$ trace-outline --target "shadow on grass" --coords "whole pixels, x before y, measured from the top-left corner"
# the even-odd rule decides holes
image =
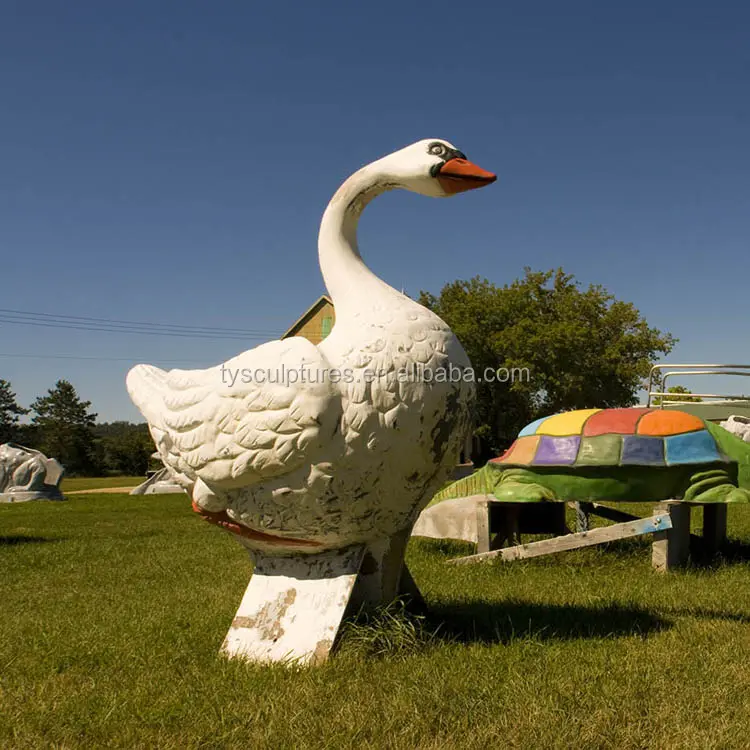
[[[540,604],[518,601],[492,603],[477,601],[462,603],[430,603],[426,624],[444,637],[461,642],[506,643],[518,638],[530,638],[543,641],[614,637],[645,636],[671,627],[672,622],[643,608],[616,605],[593,607],[570,605]]]
[[[702,537],[691,534],[690,543],[690,564],[700,569],[711,571],[729,564],[741,563],[750,561],[750,543],[734,539],[725,540],[717,551],[709,548]]]
[[[710,562],[714,563],[727,562],[743,562],[750,561],[750,544],[736,539],[727,539],[721,546],[718,556],[710,558]],[[703,551],[699,546],[699,552]]]
[[[569,640],[589,638],[640,637],[671,627],[672,622],[640,608],[614,606],[588,607],[569,605],[546,605],[512,601],[493,604],[481,601],[430,604],[427,615],[412,615],[402,599],[373,612],[362,612],[344,624],[336,647],[340,653],[363,657],[405,658],[445,644],[458,643],[507,644],[518,639],[540,641]]]
[[[12,536],[0,536],[0,547],[7,546],[14,546],[26,544],[53,543],[63,541],[61,538],[53,538],[25,535],[14,535]]]

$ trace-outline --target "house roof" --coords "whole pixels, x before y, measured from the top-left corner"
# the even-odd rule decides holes
[[[332,300],[326,295],[323,295],[318,298],[282,336],[282,339],[292,336],[314,315],[326,304],[333,306]]]

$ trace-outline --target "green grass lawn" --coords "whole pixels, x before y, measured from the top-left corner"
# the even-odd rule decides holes
[[[432,611],[422,622],[392,616],[379,625],[350,627],[338,654],[324,667],[299,671],[229,662],[217,653],[249,578],[250,561],[230,536],[195,517],[183,495],[135,497],[119,495],[77,496],[66,503],[27,503],[0,507],[0,748],[368,748],[485,750],[489,748],[748,748],[750,737],[750,508],[730,508],[730,541],[725,558],[712,566],[659,576],[651,570],[648,542],[638,540],[523,562],[449,568],[444,561],[471,549],[469,545],[418,540],[411,544],[407,559]]]
[[[70,478],[64,477],[61,486],[63,493],[83,490],[124,487],[134,487],[142,483],[147,478],[144,476],[114,476],[110,477],[90,477]]]

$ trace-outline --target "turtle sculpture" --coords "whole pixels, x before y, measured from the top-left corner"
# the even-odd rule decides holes
[[[435,501],[484,493],[509,502],[571,501],[657,501],[679,499],[689,503],[730,503],[750,501],[750,446],[723,428],[682,411],[647,408],[619,408],[576,410],[540,419],[526,426],[508,450],[475,473],[444,488],[436,497]]]

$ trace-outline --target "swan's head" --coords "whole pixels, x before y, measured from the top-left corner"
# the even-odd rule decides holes
[[[379,165],[385,173],[384,178],[405,189],[432,197],[446,197],[490,184],[496,180],[496,175],[486,171],[469,161],[463,153],[447,141],[440,139],[425,139],[391,154],[380,160]]]

